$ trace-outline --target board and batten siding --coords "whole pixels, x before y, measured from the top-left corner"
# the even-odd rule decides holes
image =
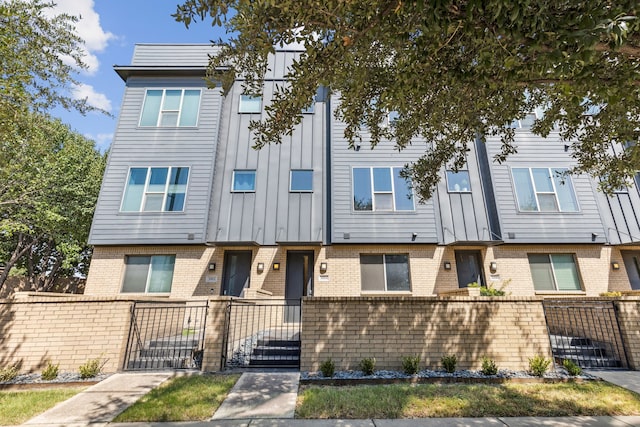
[[[425,151],[427,145],[426,141],[417,139],[408,147],[399,152],[392,141],[384,141],[371,150],[369,136],[363,131],[360,151],[349,149],[347,140],[344,136],[345,123],[335,120],[335,110],[338,105],[339,99],[337,95],[332,95],[331,102],[331,193],[332,226],[331,239],[332,243],[412,243],[412,234],[417,233],[414,243],[438,243],[438,216],[432,199],[420,205],[414,195],[415,211],[376,212],[362,211],[358,212],[353,209],[352,174],[352,167],[401,167],[413,161]]]
[[[203,78],[156,78],[130,77],[127,82],[118,124],[110,151],[108,163],[94,217],[89,243],[95,245],[140,244],[190,244],[203,243],[205,239],[214,162],[217,140],[222,97],[219,89],[206,89]],[[185,166],[190,168],[184,212],[119,212],[130,167],[167,166]],[[159,89],[164,88],[202,88],[197,127],[171,128],[138,127],[146,89]]]
[[[244,242],[265,245],[284,243],[322,242],[324,221],[323,192],[323,180],[325,136],[325,103],[319,101],[315,103],[314,113],[303,115],[302,122],[296,126],[291,136],[284,136],[281,143],[267,146],[259,150],[252,148],[255,142],[249,128],[250,121],[264,118],[264,107],[272,98],[275,87],[282,81],[266,80],[264,84],[262,114],[242,114],[238,112],[242,87],[241,82],[236,82],[225,99],[220,130],[220,144],[216,158],[214,184],[207,241],[219,244]],[[291,169],[313,169],[313,191],[308,193],[289,192]],[[256,170],[256,192],[232,192],[232,179],[234,170]],[[291,60],[290,54],[278,52],[273,67],[284,72],[284,68],[277,65]]]
[[[604,243],[606,238],[602,219],[597,204],[597,197],[590,177],[586,175],[571,176],[579,208],[579,212],[519,212],[516,195],[511,172],[511,168],[517,167],[530,168],[536,167],[561,168],[571,167],[574,162],[564,148],[566,143],[560,139],[557,133],[552,133],[546,138],[539,137],[526,130],[516,130],[515,142],[518,152],[509,156],[507,160],[501,164],[491,161],[490,167],[497,208],[504,243]],[[486,144],[489,159],[499,152],[501,144],[499,138],[487,138]]]

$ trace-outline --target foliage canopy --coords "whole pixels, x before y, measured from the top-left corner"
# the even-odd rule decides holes
[[[512,120],[521,119],[536,108],[544,108],[545,115],[534,123],[533,132],[544,137],[555,130],[569,143],[576,164],[571,173],[589,173],[602,179],[601,189],[610,192],[628,182],[640,166],[640,147],[632,146],[614,153],[612,145],[638,141],[640,134],[640,25],[637,0],[578,0],[465,0],[461,1],[345,0],[300,1],[294,0],[184,0],[174,16],[188,26],[195,20],[211,17],[214,25],[223,25],[231,37],[210,61],[210,77],[221,82],[227,91],[237,76],[245,79],[249,92],[260,92],[268,56],[278,44],[304,44],[304,51],[290,72],[290,85],[279,89],[262,122],[253,122],[257,147],[278,142],[300,121],[300,111],[310,104],[318,86],[326,86],[341,95],[336,115],[346,123],[345,134],[352,145],[359,139],[362,123],[369,129],[372,146],[385,139],[392,139],[400,150],[420,134],[433,144],[407,170],[422,200],[430,198],[443,166],[458,168],[464,164],[467,145],[479,135],[501,137],[502,148],[495,160],[502,161],[516,150]],[[399,114],[391,126],[382,125],[390,110]],[[227,67],[221,77],[215,71]]]

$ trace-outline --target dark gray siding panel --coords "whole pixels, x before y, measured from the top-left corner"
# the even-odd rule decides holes
[[[597,196],[588,175],[572,176],[575,192],[579,206],[579,212],[571,213],[539,213],[519,212],[511,175],[511,167],[572,167],[570,155],[564,151],[564,143],[558,136],[553,134],[544,139],[523,130],[517,132],[515,143],[519,153],[511,155],[504,164],[491,163],[491,176],[494,186],[496,202],[503,238],[507,243],[605,243],[605,231],[596,200]],[[497,139],[488,139],[486,143],[490,160],[499,151],[501,142]],[[596,236],[595,240],[591,237],[595,232]]]
[[[416,203],[416,210],[412,212],[354,212],[352,205],[352,167],[371,167],[376,166],[401,167],[417,158],[427,147],[425,140],[418,140],[399,153],[391,142],[384,142],[371,150],[368,144],[367,136],[364,132],[361,150],[357,152],[348,148],[348,143],[344,136],[344,124],[337,121],[333,114],[338,102],[338,96],[333,96],[331,101],[332,105],[331,148],[332,167],[331,174],[332,232],[331,239],[333,243],[411,243],[412,234],[417,233],[416,243],[434,243],[438,241],[436,214],[433,199],[423,204]]]
[[[196,78],[132,78],[128,81],[103,183],[94,218],[89,243],[99,245],[122,244],[150,244],[201,243],[205,241],[205,237],[215,153],[218,134],[220,108],[222,98],[219,90],[209,90],[205,88],[203,80]],[[120,208],[124,189],[130,167],[142,167],[147,166],[189,166],[190,170],[184,213],[121,213]],[[202,88],[198,126],[193,128],[139,128],[138,124],[146,88],[194,88]]]
[[[316,103],[314,114],[303,116],[302,123],[297,126],[291,136],[285,136],[280,144],[267,146],[259,150],[253,149],[254,141],[248,127],[251,120],[260,119],[260,114],[238,114],[239,101],[242,90],[241,83],[237,82],[224,101],[224,109],[220,132],[220,146],[216,159],[214,183],[207,240],[216,243],[251,242],[271,246],[277,243],[322,241],[323,214],[322,210],[323,184],[322,178],[324,157],[325,127],[325,114],[324,103]],[[234,169],[256,169],[256,193],[232,193],[232,177]],[[290,169],[313,169],[313,193],[289,193]],[[272,65],[279,70],[273,72],[282,76],[284,68],[276,64],[291,62],[292,52],[278,52]],[[263,94],[263,108],[271,99],[275,85],[283,83],[267,79]]]

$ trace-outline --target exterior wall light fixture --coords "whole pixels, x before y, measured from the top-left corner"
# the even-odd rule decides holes
[[[259,262],[257,265],[257,271],[258,273],[262,273],[264,270],[265,266],[263,262]]]
[[[208,269],[210,271],[215,271],[216,269],[216,263],[214,262],[210,263],[209,262]]]
[[[445,261],[444,264],[444,269],[447,270],[451,270],[452,266],[451,267],[451,262],[449,261]]]
[[[280,269],[280,263],[278,262],[274,262],[272,266],[273,270],[275,271],[279,271]]]
[[[321,262],[320,265],[320,272],[323,273],[327,271],[328,264],[326,263],[328,262]]]
[[[495,261],[491,261],[489,265],[490,271],[491,273],[495,273],[497,270],[497,262]]]
[[[620,269],[620,265],[619,262],[615,261],[614,260],[611,264],[612,269],[614,270],[618,270]]]

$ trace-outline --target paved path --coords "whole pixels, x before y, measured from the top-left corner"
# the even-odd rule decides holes
[[[611,383],[630,390],[640,394],[640,371],[612,370],[586,370],[584,371],[590,374],[599,377],[604,380]]]

